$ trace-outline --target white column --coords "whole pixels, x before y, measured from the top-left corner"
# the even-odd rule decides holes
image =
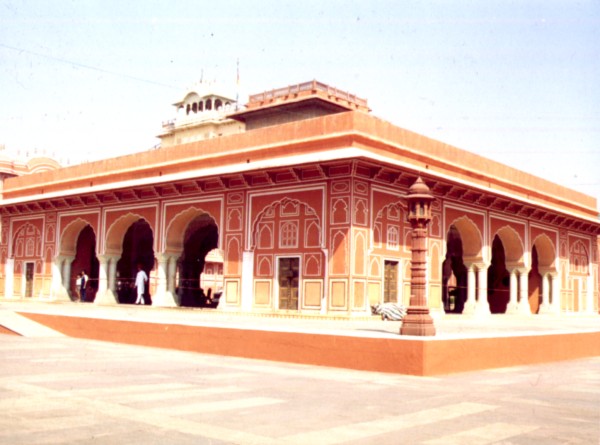
[[[52,264],[52,280],[50,298],[51,301],[70,301],[69,294],[63,282],[62,267],[64,260],[64,256],[56,256]]]
[[[528,299],[528,271],[524,270],[519,270],[519,296],[518,313],[524,315],[531,315],[531,310]]]
[[[94,303],[100,305],[102,304],[109,305],[118,303],[114,289],[115,283],[116,265],[117,259],[108,255],[98,255],[99,265],[99,286]]]
[[[71,264],[74,257],[63,257],[62,266],[62,283],[67,293],[67,298],[71,299],[72,290],[70,285],[71,277]]]
[[[14,258],[7,258],[5,266],[5,291],[4,298],[14,298]]]
[[[550,291],[549,288],[549,278],[547,273],[544,273],[542,277],[542,302],[539,309],[539,314],[546,314],[551,313],[551,308],[549,300]]]
[[[487,315],[491,314],[488,299],[487,272],[487,267],[484,263],[478,266],[478,298],[476,306],[476,311],[477,315]]]
[[[243,254],[242,264],[241,297],[241,310],[250,312],[252,308],[253,288],[253,265],[254,251],[244,251]]]
[[[551,309],[554,314],[559,314],[561,309],[560,298],[559,278],[558,274],[550,274],[551,292]]]
[[[168,272],[170,256],[166,254],[159,254],[157,257],[158,264],[157,277],[157,282],[156,295],[153,296],[153,306],[168,307],[176,307],[177,304],[172,293],[168,291],[167,286],[169,271]]]
[[[464,305],[462,314],[472,314],[475,312],[476,302],[476,297],[475,299],[476,290],[475,265],[469,265],[467,272],[467,300]]]
[[[119,259],[118,257],[110,257],[108,263],[108,289],[115,295],[117,295],[117,263]]]
[[[518,284],[517,271],[518,270],[514,269],[510,271],[510,298],[506,310],[506,314],[514,314],[518,312]]]
[[[97,293],[98,295],[102,294],[106,292],[108,288],[107,284],[108,280],[107,275],[107,264],[109,257],[101,255],[97,257],[99,261],[98,291]]]
[[[176,280],[177,264],[179,257],[177,256],[171,256],[168,261],[167,276],[167,292],[172,295],[176,305],[179,306],[181,305],[180,296],[176,292],[176,284],[177,286]]]

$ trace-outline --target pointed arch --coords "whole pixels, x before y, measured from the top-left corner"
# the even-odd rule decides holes
[[[306,217],[310,216],[312,220],[316,221],[317,233],[322,237],[322,225],[317,213],[311,206],[304,202],[296,199],[286,197],[278,201],[273,202],[258,213],[252,224],[251,248],[255,249],[257,245],[257,241],[260,239],[261,221],[266,217],[277,215],[281,213],[285,216],[289,212],[293,211],[294,216],[299,215]],[[321,240],[318,240],[318,245],[321,245]],[[313,237],[315,233],[314,228],[312,233]],[[310,243],[314,243],[313,239]]]
[[[141,215],[130,212],[114,221],[112,225],[107,229],[106,236],[105,253],[109,255],[117,255],[121,254],[123,239],[130,226],[138,221],[142,220],[146,221],[146,219]],[[150,227],[152,231],[152,226],[150,226]]]
[[[516,230],[509,225],[505,225],[496,232],[491,238],[493,240],[496,234],[502,243],[504,250],[505,259],[507,266],[519,267],[524,265],[524,244]]]
[[[556,257],[556,248],[554,244],[550,238],[545,234],[540,234],[533,240],[532,245],[532,250],[534,246],[537,250],[538,260],[538,267],[541,269],[547,269],[556,270],[557,266]]]
[[[75,256],[76,253],[77,241],[81,232],[86,226],[90,225],[90,223],[80,218],[77,219],[69,223],[64,229],[60,235],[58,253],[56,254],[66,256]]]
[[[167,226],[164,251],[171,253],[177,253],[181,252],[184,246],[184,239],[186,231],[190,223],[200,216],[206,216],[206,224],[216,226],[218,231],[218,225],[214,217],[208,212],[200,208],[195,207],[191,207],[176,215]]]
[[[482,234],[473,221],[466,215],[456,219],[448,226],[447,237],[451,226],[455,227],[459,233],[462,241],[463,257],[465,261],[470,263],[483,261],[483,256],[482,252],[483,240]]]

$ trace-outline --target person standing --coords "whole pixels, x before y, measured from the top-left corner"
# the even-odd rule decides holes
[[[137,293],[137,297],[135,303],[136,304],[145,304],[144,296],[147,282],[148,281],[148,277],[146,273],[142,268],[141,264],[137,264],[138,271],[136,275],[135,281],[135,285]]]
[[[88,280],[88,276],[86,274],[85,270],[82,270],[80,278],[80,300],[81,302],[85,302],[86,296],[86,288]]]
[[[75,287],[76,301],[81,301],[81,273],[79,273],[75,281]]]

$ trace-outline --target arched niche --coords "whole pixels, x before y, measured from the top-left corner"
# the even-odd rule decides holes
[[[498,230],[495,235],[501,240],[504,251],[504,255],[507,266],[508,265],[519,267],[524,265],[524,245],[518,233],[510,226],[504,226]]]
[[[455,227],[459,234],[462,242],[462,251],[463,259],[472,263],[475,262],[479,262],[483,261],[482,248],[482,237],[481,233],[474,222],[468,216],[462,216],[452,222],[449,226],[449,228],[453,226]]]

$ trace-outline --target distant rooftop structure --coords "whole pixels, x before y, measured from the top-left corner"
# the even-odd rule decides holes
[[[194,142],[243,131],[243,125],[226,117],[240,108],[235,93],[222,85],[216,83],[198,82],[188,89],[183,98],[173,104],[177,111],[177,117],[162,123],[163,130],[158,136],[163,147],[179,144]]]
[[[61,164],[54,159],[43,154],[41,156],[36,153],[32,156],[26,155],[24,159],[8,152],[4,144],[0,144],[0,178],[19,176],[32,173],[55,170],[61,168]]]
[[[251,95],[245,109],[230,115],[230,117],[245,123],[248,130],[331,114],[348,111],[361,111],[366,113],[370,112],[366,99],[360,98],[355,95],[315,80]]]

